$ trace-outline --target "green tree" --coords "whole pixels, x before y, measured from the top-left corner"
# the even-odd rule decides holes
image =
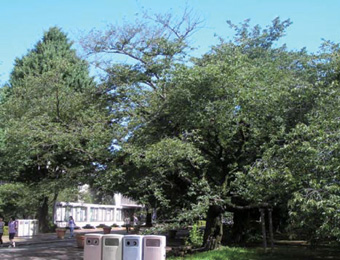
[[[71,49],[71,44],[67,37],[59,28],[54,27],[45,32],[44,36],[28,54],[19,59],[16,59],[14,69],[11,74],[9,83],[5,88],[6,97],[1,104],[1,128],[5,130],[1,150],[1,179],[6,180],[27,183],[34,187],[40,195],[40,204],[38,214],[41,231],[47,231],[50,218],[48,213],[49,197],[55,202],[59,191],[67,187],[76,186],[83,182],[87,182],[99,172],[98,165],[104,165],[108,155],[112,136],[110,130],[112,123],[108,114],[107,105],[101,89],[97,87],[93,80],[89,75],[87,62],[77,57],[75,50]]]
[[[275,204],[286,202],[289,215],[290,230],[296,235],[303,236],[313,244],[326,239],[340,239],[338,223],[340,217],[338,208],[340,196],[338,170],[340,166],[339,161],[339,104],[338,100],[339,94],[339,45],[326,42],[320,54],[314,56],[311,62],[317,69],[318,80],[314,82],[316,95],[312,108],[306,116],[307,120],[298,124],[288,133],[284,136],[284,142],[277,144],[273,143],[266,151],[264,155],[250,170],[251,174],[246,177],[238,176],[239,183],[246,182],[249,190],[243,190],[243,195],[249,199],[259,198],[261,197],[271,201]],[[254,192],[257,196],[249,196]]]
[[[28,187],[28,186],[22,183],[5,183],[0,186],[0,215],[8,222],[9,218],[14,216],[18,218],[35,218],[36,214],[36,210],[38,203],[36,192]]]
[[[222,214],[227,210],[235,213],[235,227],[240,227],[236,232],[242,233],[246,215],[245,210],[261,206],[264,202],[254,203],[244,197],[242,191],[247,187],[234,185],[237,174],[247,175],[250,167],[262,156],[271,143],[280,143],[280,137],[298,124],[307,120],[306,113],[313,107],[314,90],[311,78],[315,80],[314,70],[308,66],[310,58],[305,51],[297,52],[288,52],[285,47],[275,47],[274,43],[283,35],[290,22],[275,19],[272,25],[262,30],[259,26],[249,29],[249,22],[237,26],[230,24],[236,31],[236,37],[228,43],[223,40],[208,53],[201,58],[192,59],[192,64],[187,63],[188,37],[197,24],[185,15],[180,21],[173,21],[171,16],[155,16],[156,25],[148,26],[147,22],[108,30],[104,33],[96,32],[88,36],[84,45],[89,54],[121,54],[133,59],[128,63],[116,62],[104,68],[107,73],[106,83],[119,107],[114,110],[120,113],[122,124],[127,127],[121,139],[116,141],[120,148],[115,152],[113,170],[105,175],[105,180],[100,183],[101,187],[108,189],[116,188],[143,202],[166,212],[166,218],[174,218],[180,221],[191,221],[205,216],[207,221],[204,239],[206,248],[215,248],[220,244],[222,236]],[[96,60],[101,66],[105,64]]]
[[[199,21],[193,18],[185,12],[184,16],[178,20],[171,15],[146,17],[142,21],[138,21],[134,24],[126,24],[121,27],[112,26],[107,32],[93,31],[81,41],[84,49],[99,69],[104,69],[103,84],[106,88],[112,103],[110,107],[115,116],[117,124],[122,126],[120,134],[114,141],[116,151],[113,165],[118,166],[111,172],[104,176],[98,186],[102,189],[110,190],[114,189],[141,201],[149,209],[156,206],[155,193],[149,185],[148,176],[131,160],[130,150],[135,154],[146,144],[156,144],[164,134],[160,132],[155,135],[147,134],[143,138],[138,129],[147,123],[153,121],[161,126],[163,122],[159,118],[163,106],[167,101],[167,94],[169,90],[173,72],[187,60],[186,51],[190,50],[187,40],[190,34],[197,28]],[[141,175],[145,177],[144,181],[140,181]],[[118,61],[113,62],[112,55]],[[123,57],[124,62],[118,62]],[[168,129],[171,137],[172,130]],[[155,133],[156,128],[151,131]],[[149,170],[144,166],[145,171]]]
[[[196,60],[197,66],[180,72],[175,85],[172,99],[168,102],[171,107],[171,122],[180,126],[180,132],[194,133],[195,147],[199,149],[208,163],[200,176],[208,182],[209,198],[205,236],[206,245],[210,248],[214,248],[222,236],[221,221],[222,214],[225,210],[234,212],[234,221],[233,234],[239,234],[245,233],[248,210],[268,205],[271,201],[255,197],[257,201],[245,199],[239,192],[247,187],[247,183],[242,186],[234,184],[236,174],[248,176],[250,167],[261,157],[271,143],[280,143],[282,135],[292,129],[296,124],[307,120],[306,113],[312,108],[315,95],[313,85],[310,80],[313,75],[313,70],[308,67],[309,56],[304,52],[289,52],[284,47],[274,48],[273,44],[283,33],[289,22],[276,19],[271,27],[261,31],[257,26],[252,30],[248,29],[248,23],[244,24],[240,27],[236,27],[236,39],[232,42],[223,42],[202,58]]]

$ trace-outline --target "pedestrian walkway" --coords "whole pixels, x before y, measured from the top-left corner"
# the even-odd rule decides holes
[[[58,238],[56,233],[43,233],[35,235],[31,237],[15,237],[14,241],[15,241],[17,247],[21,245],[40,244],[46,243],[63,242],[66,240],[75,240],[75,237],[77,234],[98,233],[103,233],[103,229],[102,228],[98,228],[96,229],[80,229],[74,230],[74,237],[70,238],[69,236],[69,232],[67,232],[64,239],[62,239]],[[126,234],[125,229],[126,228],[112,228],[111,233],[116,234]],[[8,235],[4,236],[3,237],[4,246],[9,246],[9,240]]]
[[[82,234],[97,233],[102,234],[104,233],[102,228],[97,228],[95,229],[80,229],[74,230],[74,237],[70,238],[69,235],[71,234],[67,231],[64,239],[58,238],[56,232],[52,233],[43,233],[30,237],[15,237],[14,242],[15,240],[16,247],[25,247],[30,245],[34,248],[41,246],[47,245],[50,243],[51,245],[56,243],[60,245],[64,244],[68,246],[74,244],[73,248],[77,248],[78,246],[76,239],[77,234]],[[112,228],[110,234],[117,234],[126,235],[126,229],[117,227],[118,228]],[[4,248],[9,247],[9,240],[8,236],[3,236]],[[170,243],[172,244],[166,246],[166,251],[168,252],[172,250],[174,246],[178,248],[178,245],[174,245],[174,243]],[[0,252],[0,260],[4,259],[1,254]],[[130,234],[134,234],[133,230],[128,233]],[[23,258],[18,257],[22,260]],[[34,259],[32,258],[26,258],[29,259]],[[72,253],[77,253],[76,251]]]

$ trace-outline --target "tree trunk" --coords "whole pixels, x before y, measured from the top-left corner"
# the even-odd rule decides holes
[[[55,219],[56,215],[56,211],[57,207],[56,203],[57,205],[58,192],[55,192],[54,195],[52,203],[53,201],[53,208],[52,212],[53,222],[56,223],[53,221],[57,220]]]
[[[273,250],[274,245],[273,230],[272,212],[272,210],[270,207],[268,210],[269,226],[269,230],[270,240],[271,250]]]
[[[206,250],[212,250],[217,248],[220,246],[223,234],[222,217],[222,209],[220,206],[212,205],[214,206],[210,206],[208,210],[206,224],[204,236],[204,246]]]
[[[147,211],[146,218],[146,227],[152,227],[152,216],[151,212]]]
[[[265,209],[261,208],[260,210],[261,218],[260,216],[261,222],[261,227],[263,239],[263,246],[265,250],[267,247],[266,231],[265,216]]]
[[[48,198],[49,197],[45,196],[41,198],[41,202],[38,213],[39,227],[39,231],[43,233],[46,233],[50,231],[49,229],[49,225],[48,208]]]
[[[232,242],[237,243],[241,243],[245,241],[246,237],[246,232],[249,228],[250,214],[250,210],[237,210],[234,212],[233,219],[233,224],[231,233],[231,238]]]

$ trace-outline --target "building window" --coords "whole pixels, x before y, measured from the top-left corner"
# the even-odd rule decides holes
[[[122,221],[122,213],[121,209],[117,209],[116,212],[116,221]]]
[[[68,206],[64,206],[66,207],[62,207],[65,209],[64,220],[66,222],[68,222],[70,216],[72,216],[72,207]]]
[[[90,215],[91,213],[90,217],[90,221],[98,221],[98,208],[91,208],[90,211]]]
[[[79,222],[85,222],[87,217],[87,212],[86,207],[75,207],[74,210],[74,214],[75,212],[74,216],[73,216],[76,222],[78,221]]]

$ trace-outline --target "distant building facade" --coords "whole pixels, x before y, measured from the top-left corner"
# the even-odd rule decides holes
[[[67,225],[69,216],[73,217],[77,226],[82,227],[86,225],[96,226],[101,224],[110,225],[115,224],[121,227],[124,223],[125,216],[132,216],[133,212],[142,208],[143,206],[136,203],[136,202],[117,193],[114,196],[115,205],[108,205],[94,204],[78,202],[58,202],[55,209],[54,222],[58,227],[66,227]]]

